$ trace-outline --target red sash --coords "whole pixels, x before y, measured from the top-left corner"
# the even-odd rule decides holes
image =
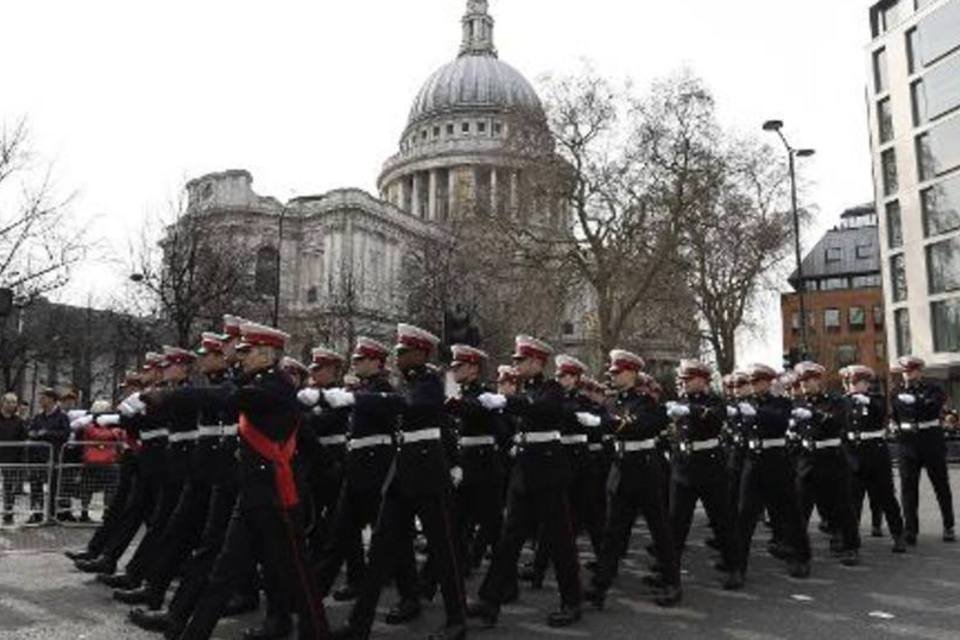
[[[299,499],[291,463],[296,447],[296,428],[285,443],[277,443],[263,435],[242,412],[239,417],[239,433],[242,439],[261,456],[273,463],[275,471],[275,479],[277,494],[283,507],[288,508],[298,505]]]

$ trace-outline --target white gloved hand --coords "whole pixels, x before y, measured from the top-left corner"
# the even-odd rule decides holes
[[[70,423],[70,427],[72,431],[77,431],[87,427],[94,422],[93,415],[86,414],[79,417],[74,418]]]
[[[679,418],[687,416],[690,414],[689,406],[678,403],[668,403],[667,413],[670,418]]]
[[[739,414],[738,407],[730,405],[726,405],[726,410],[728,418],[736,418]]]
[[[793,410],[791,415],[798,420],[808,420],[813,417],[813,413],[808,409],[802,407],[798,407]]]
[[[587,412],[577,412],[575,415],[580,425],[590,428],[598,427],[602,422],[600,417]]]
[[[463,477],[463,471],[461,467],[457,466],[450,469],[450,476],[453,483],[454,487],[458,487],[462,483]]]
[[[483,407],[489,410],[498,410],[503,409],[506,405],[506,398],[503,394],[485,392],[479,395],[478,400]]]
[[[146,405],[140,398],[140,392],[131,395],[122,401],[119,407],[122,414],[128,417],[131,417],[138,414],[144,413],[146,409]]]
[[[96,425],[103,427],[108,427],[119,426],[121,422],[121,417],[117,414],[102,414],[96,418]]]
[[[312,387],[308,387],[300,390],[297,394],[297,398],[300,404],[306,407],[313,407],[320,401],[321,393],[319,389]]]
[[[355,404],[355,397],[353,393],[340,388],[322,390],[323,395],[326,402],[334,409],[352,406]]]
[[[860,405],[865,406],[869,406],[870,402],[870,397],[864,394],[858,393],[851,396],[854,402]]]
[[[902,393],[898,395],[898,399],[904,404],[911,405],[915,404],[916,400],[915,395],[906,393]]]
[[[76,420],[88,414],[87,410],[82,409],[74,409],[67,412],[68,419],[71,423]]]
[[[741,414],[746,417],[753,417],[757,415],[756,410],[753,405],[747,402],[742,402],[738,404],[738,408]]]

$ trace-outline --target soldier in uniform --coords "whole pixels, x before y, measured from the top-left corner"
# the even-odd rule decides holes
[[[904,356],[898,362],[902,372],[903,386],[892,400],[892,420],[899,434],[900,444],[900,470],[906,542],[915,546],[919,529],[918,515],[918,492],[920,471],[925,469],[932,485],[940,508],[943,524],[943,541],[955,542],[953,502],[946,460],[946,448],[942,420],[945,398],[943,390],[923,378],[924,360],[913,356]]]
[[[397,415],[391,407],[378,404],[365,403],[350,408],[348,422],[348,437],[345,472],[332,522],[314,570],[321,594],[328,594],[345,561],[356,556],[358,542],[365,527],[375,525],[381,502],[381,491],[394,458]],[[389,355],[389,348],[370,337],[359,337],[352,355],[352,368],[358,382],[345,390],[362,394],[393,394],[395,390],[387,375],[386,360]],[[402,624],[420,615],[415,564],[412,546],[402,554],[395,577],[400,600],[386,616],[389,624]],[[324,411],[340,410],[348,407],[334,407],[327,402],[321,389],[306,389],[298,395],[302,403],[311,409],[321,403]],[[334,596],[342,600],[353,600],[360,585],[350,583],[360,577],[347,575],[348,584]]]
[[[739,490],[746,450],[747,434],[753,427],[754,416],[741,410],[749,407],[749,403],[741,405],[751,392],[749,376],[744,372],[737,371],[724,377],[724,389],[726,405],[726,418],[722,434],[722,440],[726,458],[727,488],[730,508],[729,512],[732,520],[730,526],[732,531],[738,507],[740,494]]]
[[[505,477],[503,461],[497,445],[503,438],[500,432],[503,424],[476,399],[487,390],[482,383],[483,370],[490,357],[486,353],[471,346],[458,344],[451,347],[452,358],[451,367],[454,379],[460,386],[460,396],[447,401],[447,410],[457,421],[460,466],[462,470],[462,478],[456,490],[458,507],[457,512],[461,520],[464,557],[469,567],[479,567],[484,555],[497,544],[502,524],[503,489]]]
[[[239,493],[221,551],[215,562],[205,589],[178,640],[208,640],[230,599],[232,588],[246,577],[249,557],[259,555],[266,576],[276,576],[277,581],[267,580],[267,588],[281,586],[288,590],[287,599],[296,604],[298,615],[298,636],[301,640],[329,637],[322,601],[305,561],[305,542],[301,521],[301,501],[294,472],[294,460],[299,422],[299,409],[296,389],[289,377],[277,368],[289,336],[276,329],[246,321],[241,327],[241,341],[237,346],[244,375],[235,395],[239,416],[239,447],[238,451]]]
[[[547,624],[557,627],[570,625],[581,619],[581,591],[578,559],[568,497],[568,487],[571,477],[570,465],[560,439],[560,428],[576,410],[567,400],[562,387],[554,380],[546,380],[543,373],[553,349],[541,340],[522,335],[516,338],[514,365],[523,382],[523,391],[513,396],[489,393],[480,395],[478,399],[485,408],[519,417],[522,431],[516,434],[517,452],[509,482],[504,528],[486,576],[480,588],[478,601],[471,605],[469,613],[489,626],[496,624],[501,605],[516,583],[517,561],[525,540],[538,523],[542,525],[551,554],[561,595],[561,607],[548,616]]]
[[[670,491],[670,518],[678,554],[682,552],[692,523],[693,515],[698,500],[702,502],[708,518],[713,523],[715,536],[722,558],[722,567],[728,571],[735,566],[733,558],[734,543],[730,529],[730,506],[727,493],[725,465],[719,440],[726,412],[721,400],[709,391],[710,369],[699,361],[683,360],[676,372],[682,388],[680,401],[667,404],[667,415],[675,422],[677,442],[672,460]],[[737,586],[735,576],[731,573],[726,586]]]
[[[739,491],[735,539],[737,544],[735,556],[736,562],[729,586],[738,589],[744,582],[752,539],[758,520],[766,507],[774,526],[775,536],[787,545],[790,576],[803,579],[810,573],[810,542],[794,488],[794,467],[788,456],[786,434],[790,422],[792,403],[787,398],[772,394],[772,384],[777,378],[777,373],[766,365],[754,364],[747,371],[753,394],[749,397],[741,399],[737,407],[738,414],[752,417],[750,429],[744,433],[746,448]]]
[[[613,491],[610,499],[609,514],[591,588],[584,597],[598,608],[602,608],[623,554],[623,540],[629,538],[630,531],[638,515],[642,513],[652,536],[661,575],[651,584],[656,589],[650,594],[660,606],[674,606],[682,598],[679,556],[670,524],[664,486],[670,481],[659,459],[658,438],[668,421],[663,407],[649,392],[650,377],[643,374],[644,360],[627,350],[611,350],[608,373],[618,393],[613,407],[617,454],[610,473],[610,485]]]
[[[845,369],[844,376],[848,389],[845,399],[845,440],[844,448],[853,476],[853,506],[856,523],[860,520],[865,494],[869,495],[870,502],[879,505],[886,516],[891,535],[894,540],[893,552],[900,553],[906,552],[903,520],[894,489],[891,457],[885,440],[887,420],[886,399],[882,394],[870,392],[870,386],[875,377],[873,370],[863,365],[854,365]]]
[[[428,365],[429,357],[440,341],[436,336],[420,328],[401,323],[397,329],[397,366],[404,378],[404,386],[400,392],[355,392],[338,389],[324,389],[323,396],[331,407],[355,406],[357,410],[367,409],[385,411],[398,418],[398,447],[383,488],[383,500],[371,540],[369,563],[362,588],[346,625],[334,633],[334,638],[368,638],[382,588],[411,548],[414,517],[419,518],[428,542],[431,564],[440,583],[446,614],[446,625],[431,637],[456,640],[466,637],[463,579],[457,556],[457,532],[451,519],[448,501],[451,483],[451,454],[455,454],[451,433],[441,427],[445,400],[444,384],[440,375]]]
[[[859,564],[860,539],[852,508],[850,468],[841,448],[844,429],[844,408],[841,400],[824,392],[822,379],[826,371],[821,365],[811,362],[802,362],[795,367],[803,397],[797,401],[792,413],[800,443],[797,465],[797,491],[806,524],[815,505],[826,520],[837,528],[830,546],[844,565],[851,566]]]

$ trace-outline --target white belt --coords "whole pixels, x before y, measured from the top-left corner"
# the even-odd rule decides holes
[[[197,432],[200,437],[209,437],[232,436],[236,435],[238,431],[238,427],[235,423],[231,425],[202,425],[198,427]]]
[[[148,441],[168,436],[169,434],[169,430],[164,428],[162,429],[156,429],[144,431],[140,433],[139,437],[141,441]]]
[[[545,431],[543,432],[525,432],[517,433],[514,437],[514,441],[519,444],[536,444],[553,442],[561,440],[559,431]]]
[[[883,439],[886,434],[885,430],[876,430],[878,431],[862,432],[859,433],[859,440],[866,440]]]
[[[179,432],[173,433],[169,435],[169,443],[175,443],[196,440],[199,435],[199,430],[192,430],[194,431],[183,432]]]
[[[691,441],[690,446],[692,451],[701,451],[714,449],[719,446],[719,439],[715,438],[706,440],[698,441]]]
[[[494,436],[488,435],[482,435],[480,436],[464,436],[459,439],[459,445],[464,448],[495,445],[496,443]]]
[[[633,452],[653,450],[657,444],[657,439],[655,438],[644,440],[634,440],[622,441],[618,443],[618,447],[621,452]]]
[[[337,445],[342,445],[347,443],[347,436],[344,434],[338,434],[336,435],[326,436],[318,438],[318,443],[324,446]]]
[[[603,451],[605,446],[601,443],[590,443],[588,447],[588,450],[594,452],[599,451]]]
[[[586,434],[574,434],[572,435],[565,435],[561,436],[561,440],[562,444],[567,445],[572,445],[585,444],[588,442],[588,438]]]
[[[352,439],[347,442],[347,449],[350,451],[377,446],[392,445],[394,442],[392,437],[388,435],[373,435],[365,437]]]
[[[233,424],[231,425],[226,425],[222,427],[224,436],[238,436],[238,424]]]
[[[756,441],[759,445],[759,449],[763,450],[775,448],[781,448],[786,446],[787,442],[786,438],[772,438],[770,439],[764,439]]]
[[[439,440],[441,436],[441,430],[438,428],[428,428],[414,431],[406,431],[400,432],[398,439],[401,444],[407,444],[432,440]]]
[[[830,438],[832,439],[818,440],[814,441],[816,449],[825,448],[830,448],[839,447],[841,444],[841,438]]]
[[[904,422],[900,422],[899,428],[904,431],[923,430],[941,427],[940,419],[936,419],[916,423]]]

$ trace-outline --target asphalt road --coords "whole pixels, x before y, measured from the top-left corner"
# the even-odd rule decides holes
[[[680,607],[664,610],[634,595],[646,568],[645,531],[639,526],[617,584],[603,612],[587,611],[581,624],[560,631],[545,626],[545,615],[558,602],[554,583],[549,578],[543,591],[524,590],[518,603],[505,608],[498,629],[477,631],[471,636],[483,640],[600,637],[610,640],[633,638],[730,638],[737,640],[868,638],[917,638],[929,640],[957,640],[960,636],[960,544],[941,543],[939,515],[928,484],[923,483],[920,544],[905,555],[892,555],[889,540],[871,538],[865,529],[861,566],[847,569],[828,557],[826,537],[814,532],[815,560],[812,578],[799,581],[786,576],[781,565],[762,551],[767,533],[760,531],[745,591],[730,593],[719,589],[719,576],[711,567],[711,554],[702,542],[706,535],[701,514],[691,536],[691,546],[684,559],[684,601]],[[111,601],[109,590],[76,571],[58,550],[81,545],[90,532],[82,529],[46,528],[38,530],[0,533],[0,640],[157,640],[159,636],[145,633],[125,622],[126,608]],[[424,616],[411,626],[391,627],[377,622],[373,637],[403,639],[420,637],[443,622],[442,604],[438,600],[425,606]],[[257,621],[257,616],[222,621],[213,637],[220,639],[238,638],[241,630]],[[330,601],[327,612],[334,626],[345,618],[348,607]],[[952,478],[955,494],[960,495],[960,468],[953,468]],[[394,593],[384,592],[380,610],[385,611],[394,600]],[[467,594],[475,594],[480,577],[471,578]],[[591,555],[582,547],[585,561]]]

